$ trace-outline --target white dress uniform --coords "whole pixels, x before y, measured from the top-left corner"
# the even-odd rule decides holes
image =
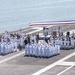
[[[41,56],[41,52],[42,48],[41,46],[37,46],[36,49],[39,51],[35,51],[39,53],[35,53],[39,55],[37,56],[40,57]]]
[[[9,36],[8,30],[7,32],[6,30],[4,36],[5,34],[5,38],[8,38]]]
[[[73,49],[74,47],[74,40],[75,39],[71,38],[71,45]]]
[[[51,40],[51,44],[54,45],[54,39],[53,38],[49,39]]]
[[[57,45],[60,45],[61,48],[65,47],[64,46],[63,42],[64,44],[64,41],[62,39],[58,41],[61,42]]]
[[[53,37],[53,29],[54,28],[50,27],[50,33]]]
[[[56,46],[56,54],[60,54],[60,45],[56,45],[55,48]]]
[[[58,46],[58,54],[60,54],[60,45],[56,45]]]
[[[35,44],[32,44],[31,47],[31,56],[33,56],[34,47],[32,46]]]
[[[63,32],[61,28],[60,27],[59,32],[60,37],[61,37]]]
[[[33,39],[34,37],[34,43],[36,43],[36,35],[34,35]]]
[[[32,34],[30,37],[30,42],[31,44],[33,39],[34,41],[34,36]]]
[[[55,45],[55,55],[59,54],[58,53],[58,47],[59,46]]]
[[[48,46],[49,54],[49,58],[51,55],[51,45]],[[46,54],[46,56],[47,56],[47,55]]]
[[[34,53],[33,51],[35,57],[36,55],[36,50],[37,46],[35,44],[34,49]]]
[[[33,56],[35,56],[35,50],[36,52],[35,48],[35,45],[33,45]]]
[[[40,49],[41,56],[39,57],[43,57],[43,47],[41,45],[41,51]]]
[[[29,55],[27,53],[28,48],[28,45],[26,45],[25,48],[25,55]]]
[[[21,37],[20,40],[20,44],[23,48],[24,44],[24,37]]]
[[[45,37],[46,36],[48,35],[48,31],[47,28],[45,28],[44,33]]]
[[[44,57],[47,57],[47,49],[46,51],[47,47],[45,47],[44,50]]]
[[[42,57],[44,57],[45,56],[44,51],[45,47],[43,45],[42,50]]]
[[[46,55],[44,56],[49,57],[50,57],[49,47],[48,46],[44,49],[46,50]]]
[[[11,52],[14,52],[14,42],[11,42]]]
[[[18,32],[18,35],[21,36],[22,32],[21,33],[21,28]]]
[[[27,55],[30,56],[30,45],[28,43],[27,48]]]
[[[55,45],[59,43],[57,42],[60,40],[56,39],[55,41]]]
[[[12,53],[12,45],[9,41],[8,46],[9,53]]]
[[[36,48],[35,56],[38,57],[38,55],[39,51],[38,53],[39,49],[37,45]]]
[[[1,42],[3,43],[4,42],[4,38],[1,38]]]
[[[31,57],[32,53],[32,45],[30,45],[30,54],[29,54]]]
[[[52,55],[55,55],[55,46],[53,44],[52,49]]]
[[[26,45],[25,48],[25,55],[29,55],[27,53],[28,48],[28,45]]]
[[[45,46],[43,50],[44,50],[43,58],[44,57],[46,57],[46,51],[47,53],[46,48]]]
[[[19,39],[17,39],[17,44],[20,45],[21,44],[21,40]]]
[[[50,55],[53,56],[53,46],[52,44],[49,48],[50,52]]]
[[[10,47],[10,43],[8,41],[7,46],[8,44],[8,50],[7,48],[9,54],[11,51]]]
[[[58,45],[55,45],[55,55],[59,54],[58,53]]]
[[[0,56],[1,54],[1,41],[0,43]]]
[[[18,44],[16,36],[14,39],[14,51],[19,51],[17,47],[18,47]]]
[[[3,41],[1,44],[1,54],[4,55],[5,53],[5,45]]]
[[[54,46],[52,44],[51,49],[51,56],[53,56],[54,52],[53,53],[54,49]]]
[[[64,43],[64,49],[67,49],[68,45],[67,47],[67,40],[65,38]]]
[[[9,52],[8,47],[8,43],[5,43],[4,46],[5,47],[4,54],[8,54]]]
[[[67,49],[69,49],[70,45],[69,46],[70,41],[68,39],[67,42]]]

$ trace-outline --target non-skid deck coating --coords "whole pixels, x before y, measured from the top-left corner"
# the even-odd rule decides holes
[[[71,51],[66,51],[68,52],[62,51],[61,52],[63,53],[57,56],[52,57],[48,59],[44,58],[45,59],[41,58],[28,57],[24,57],[24,53],[21,55],[17,57],[15,57],[15,58],[5,62],[1,64],[0,65],[0,75],[11,75],[9,74],[14,75],[31,75],[41,69],[44,68],[49,65],[55,62],[69,54],[75,52],[73,50]],[[70,66],[68,66],[56,65],[55,67],[47,71],[40,75],[45,75],[43,74],[48,75],[57,75],[55,74],[67,68],[68,67]],[[7,55],[8,57],[9,59],[9,55]],[[13,54],[14,56],[14,53]]]

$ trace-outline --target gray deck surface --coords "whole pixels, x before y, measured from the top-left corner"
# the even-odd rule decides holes
[[[45,58],[40,58],[28,57],[24,57],[24,52],[23,54],[19,56],[14,58],[2,63],[0,63],[0,75],[31,75],[40,70],[51,64],[52,64],[61,59],[74,52],[75,52],[75,48],[74,50],[61,50],[61,51],[60,55],[55,56],[47,59]],[[42,75],[56,75],[69,67],[71,66],[63,65],[57,65],[52,68],[48,70],[41,74]],[[25,51],[23,50],[18,52],[17,52],[3,56],[0,56],[0,61],[1,61],[15,55],[19,53]],[[72,68],[65,72],[60,75],[75,75],[75,67],[72,67]],[[62,26],[64,31],[67,31],[75,28],[75,25],[74,27]],[[72,56],[72,57],[64,61],[65,63],[65,61],[68,62],[75,62],[75,56]],[[29,32],[31,31],[30,29]]]

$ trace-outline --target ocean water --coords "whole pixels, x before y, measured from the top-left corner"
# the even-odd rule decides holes
[[[0,0],[0,33],[1,33],[7,30],[10,31],[17,30],[21,28],[24,28],[29,27],[29,23],[39,22],[50,21],[54,21],[58,20],[56,21],[63,20],[75,20],[75,0]]]

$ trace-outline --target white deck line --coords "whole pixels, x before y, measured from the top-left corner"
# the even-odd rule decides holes
[[[22,30],[22,32],[32,29],[38,29],[42,27],[29,27],[29,28]]]
[[[38,30],[33,31],[29,33],[26,34],[31,34],[39,31],[43,29],[41,26],[39,29],[38,27]],[[51,27],[53,26],[49,26],[47,27]]]
[[[21,31],[24,32],[31,29],[32,28],[29,28],[27,29]]]
[[[39,75],[52,68],[57,65],[61,63],[67,59],[75,55],[75,52],[72,53],[61,59],[52,64],[51,64],[48,66],[40,70],[33,74],[31,75]]]
[[[39,29],[28,33],[26,34],[31,34],[39,31],[42,30],[42,27],[39,28],[39,26],[37,29]],[[51,26],[53,25],[49,26],[47,27],[53,27]],[[35,28],[35,29],[36,29],[36,28]]]
[[[64,73],[70,69],[75,66],[75,65],[73,65],[71,66],[58,74],[56,75],[60,75]]]
[[[70,66],[75,65],[75,62],[63,62],[57,65],[67,66]]]
[[[27,33],[25,34],[31,34],[39,31],[43,29],[42,28],[38,28],[40,29]]]
[[[19,56],[23,54],[24,52],[25,51],[22,52],[17,54],[10,57],[4,59],[0,61],[0,65],[1,64],[7,61]]]

